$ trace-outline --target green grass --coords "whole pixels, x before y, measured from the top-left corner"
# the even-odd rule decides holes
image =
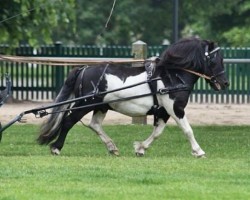
[[[153,144],[144,157],[136,158],[132,145],[135,140],[144,140],[151,131],[151,126],[128,125],[120,126],[105,126],[105,129],[115,142],[120,150],[120,157],[110,156],[98,137],[86,128],[79,125],[75,126],[70,132],[60,156],[51,156],[48,147],[37,145],[35,141],[38,127],[33,125],[14,125],[4,132],[0,150],[0,199],[8,200],[47,199],[59,200],[90,199],[110,199],[114,200],[133,199],[193,199],[250,199],[250,169],[249,165],[250,147],[250,126],[199,126],[193,127],[196,138],[201,146],[207,152],[207,159],[196,159],[191,156],[191,151],[188,143],[178,128],[174,126],[167,127],[163,135]]]

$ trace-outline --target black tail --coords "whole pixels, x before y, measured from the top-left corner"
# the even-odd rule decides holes
[[[55,114],[51,114],[49,118],[43,123],[40,129],[40,134],[38,138],[37,139],[38,143],[42,145],[44,144],[48,144],[52,141],[60,134],[61,130],[62,121],[67,113],[63,112],[57,112],[65,109],[69,107],[71,105],[64,105],[53,108],[51,112]],[[55,103],[60,102],[72,99],[75,97],[74,91],[74,87],[78,76],[79,68],[74,68],[69,74],[60,92],[56,98]]]

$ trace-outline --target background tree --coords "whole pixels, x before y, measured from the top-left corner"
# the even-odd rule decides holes
[[[66,1],[58,0],[1,0],[0,15],[0,43],[16,44],[21,43],[27,43],[33,45],[41,43],[51,43],[54,31],[54,27],[60,27],[61,30],[69,29],[74,30],[74,26],[75,16],[74,12],[75,6],[75,0],[68,0]]]
[[[106,30],[104,27],[109,15],[114,0],[69,0],[65,1],[59,0],[1,0],[0,17],[0,43],[13,43],[11,44],[25,43],[32,44],[51,43],[59,40],[66,44],[113,44],[128,45],[137,40],[142,40],[150,44],[161,44],[166,39],[171,40],[172,36],[172,20],[173,0],[117,0],[113,14]],[[246,0],[226,0],[222,1],[206,0],[188,0],[190,1],[179,0],[179,28],[180,32],[179,37],[195,35],[200,37],[218,41],[220,45],[229,46],[250,46],[250,1]],[[16,15],[18,16],[8,20],[7,19]]]
[[[119,44],[123,45],[130,44],[136,40],[143,40],[150,44],[161,44],[164,38],[168,38],[171,34],[171,1],[161,1],[154,3],[154,0],[127,0],[117,1],[115,7],[113,14],[106,30],[104,27],[110,13],[113,1],[111,0],[94,0],[96,1],[77,0],[76,3],[77,7],[76,12],[76,32],[73,38],[66,38],[74,43],[87,44]]]
[[[198,0],[191,0],[189,1],[182,1],[180,10],[181,16],[181,28],[183,36],[190,35],[197,35],[203,38],[210,38],[214,40],[218,41],[225,46],[250,46],[250,1],[246,0],[228,0],[220,1],[206,0],[206,2]]]

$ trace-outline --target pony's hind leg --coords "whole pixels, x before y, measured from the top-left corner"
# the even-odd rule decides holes
[[[55,142],[54,142],[50,145],[51,153],[54,155],[59,155],[61,150],[62,149],[67,135],[70,129],[85,115],[92,110],[90,109],[86,109],[84,110],[73,110],[69,115],[64,118],[61,124],[60,134],[59,135]]]
[[[137,156],[143,156],[145,153],[145,151],[148,147],[149,149],[150,144],[161,135],[166,125],[166,123],[163,119],[159,119],[157,124],[154,128],[153,132],[152,133],[145,141],[141,142],[134,142],[134,146],[135,152]]]
[[[106,115],[107,111],[101,111],[99,110],[94,112],[90,123],[89,126],[93,131],[95,131],[100,138],[105,144],[107,148],[110,153],[115,155],[119,155],[119,153],[118,149],[112,140],[104,131],[102,127],[102,123]]]

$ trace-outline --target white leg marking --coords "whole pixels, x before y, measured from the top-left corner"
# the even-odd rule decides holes
[[[148,147],[149,149],[150,144],[161,135],[166,125],[164,121],[161,119],[159,119],[158,124],[158,125],[154,127],[154,129],[152,133],[145,141],[141,142],[134,142],[134,146],[135,152],[137,156],[143,156],[145,153],[145,151]]]
[[[183,119],[180,119],[176,117],[174,117],[176,122],[183,131],[183,132],[186,136],[190,143],[192,150],[192,155],[198,158],[203,157],[205,157],[205,153],[201,148],[197,142],[194,136],[193,131],[186,117],[185,115]]]
[[[95,131],[100,138],[105,144],[107,148],[110,153],[115,155],[119,155],[119,151],[118,149],[112,140],[104,131],[102,127],[102,123],[106,115],[106,113],[103,113],[99,111],[99,112],[93,115],[89,126],[93,131]]]
[[[60,150],[54,147],[52,147],[51,150],[51,154],[54,155],[60,155]]]
[[[190,143],[192,150],[192,155],[196,157],[205,157],[205,153],[201,148],[197,142],[194,136],[193,131],[185,115],[184,116],[182,119],[180,119],[175,115],[174,108],[174,100],[170,99],[169,96],[170,95],[163,95],[159,97],[159,102],[164,105],[164,107],[170,116],[173,117],[176,122],[183,132],[187,137]]]

